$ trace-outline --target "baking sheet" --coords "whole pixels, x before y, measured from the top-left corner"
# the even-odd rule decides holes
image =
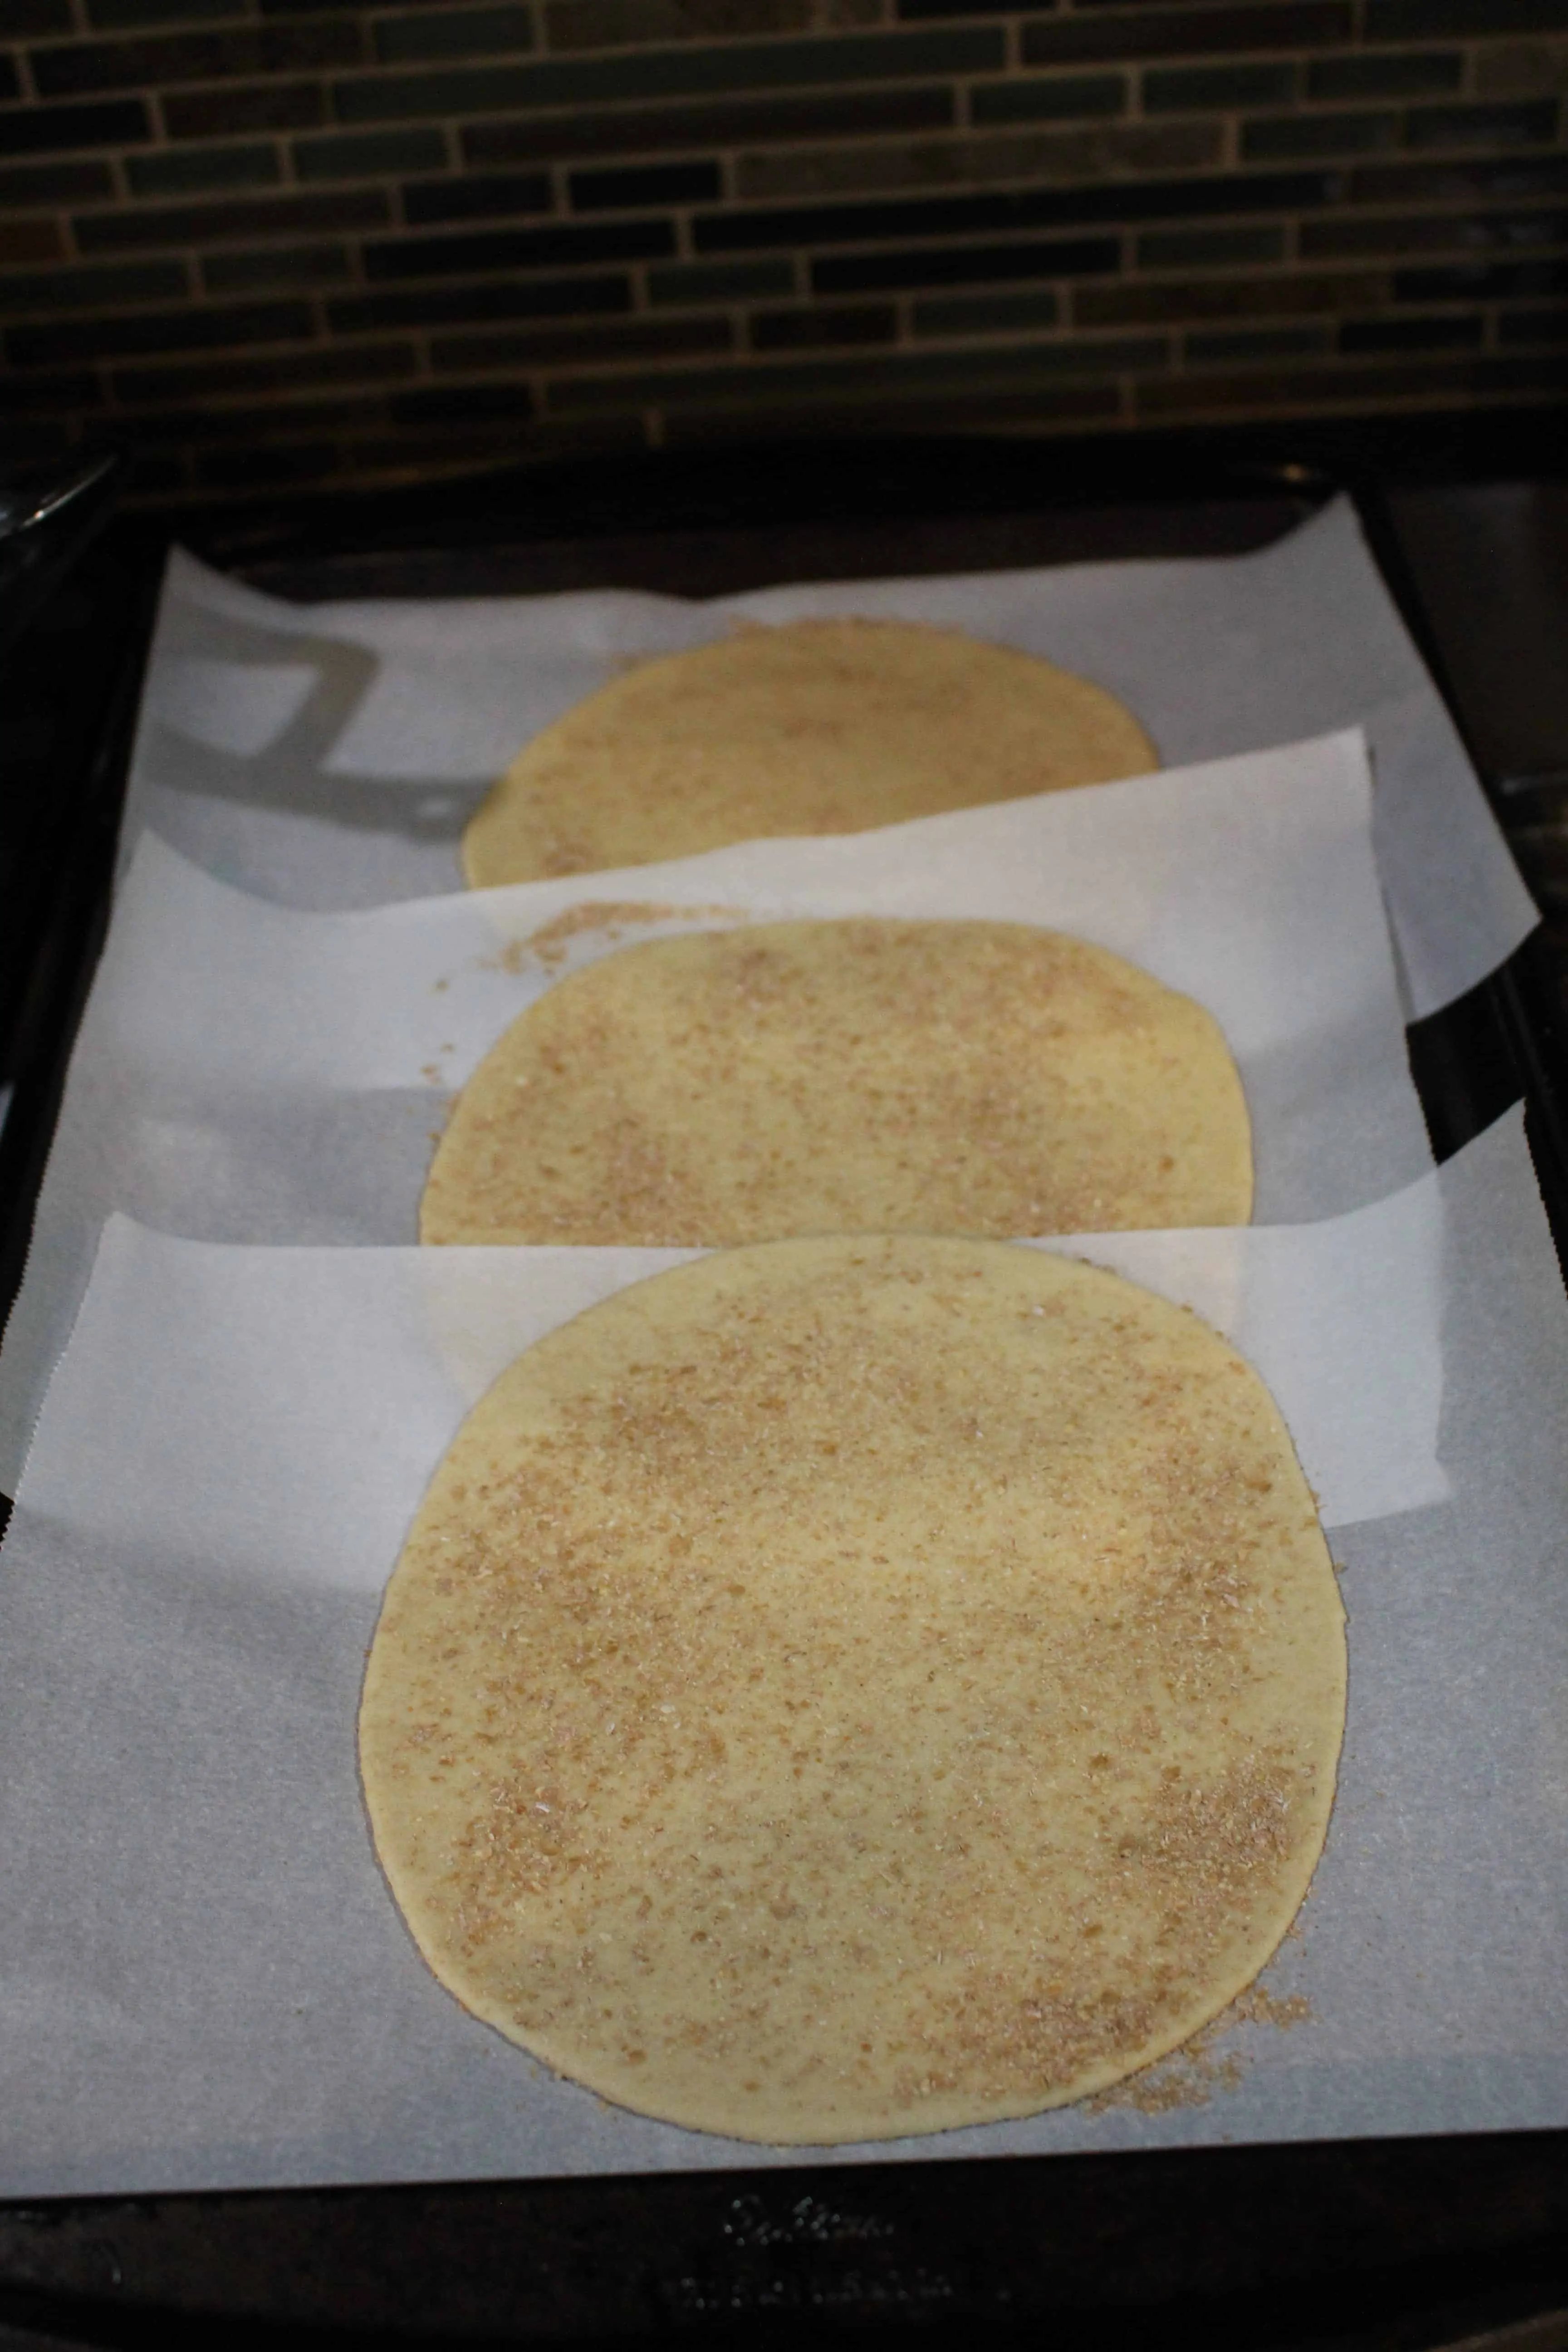
[[[1327,1216],[1390,1192],[1432,1163],[1407,1064],[1392,952],[1371,845],[1371,784],[1359,730],[1318,741],[1135,780],[952,814],[858,835],[745,844],[679,862],[333,916],[287,909],[220,884],[149,835],[138,846],[77,1046],[24,1285],[0,1353],[0,1484],[15,1477],[47,1373],[70,1326],[102,1220],[114,1209],[186,1237],[234,1243],[413,1243],[425,1175],[454,1090],[528,1003],[579,962],[658,931],[784,916],[973,916],[1058,925],[1126,955],[1215,1014],[1238,1060],[1253,1123],[1258,1223]],[[536,952],[524,944],[586,904],[621,908],[620,915]]]
[[[772,2151],[639,2119],[555,2078],[457,2008],[418,1960],[375,1871],[354,1775],[353,1716],[378,1595],[418,1493],[468,1401],[521,1340],[671,1252],[247,1251],[173,1241],[114,1221],[73,1341],[55,1380],[0,1568],[0,1817],[9,1896],[0,1924],[0,2195],[798,2164],[801,2150]],[[1517,1112],[1396,1200],[1308,1230],[1120,1235],[1072,1244],[1219,1314],[1273,1376],[1322,1496],[1349,1612],[1351,1717],[1329,1847],[1300,1923],[1264,1980],[1294,2025],[1237,2021],[1163,2103],[1096,2102],[1020,2122],[828,2152],[828,2162],[1542,2126],[1568,2122],[1568,1988],[1561,1960],[1568,1842],[1568,1627],[1561,1580],[1568,1499],[1568,1308]]]
[[[296,606],[228,581],[177,552],[169,565],[133,763],[125,842],[132,848],[143,823],[219,877],[289,905],[318,908],[364,907],[459,887],[456,849],[464,822],[494,776],[537,730],[611,677],[627,661],[721,637],[736,622],[855,614],[929,621],[1021,647],[1091,677],[1122,698],[1151,730],[1165,765],[1182,765],[1363,723],[1372,740],[1378,781],[1377,847],[1416,1015],[1434,1010],[1485,976],[1527,933],[1536,917],[1444,709],[1379,576],[1349,500],[1341,498],[1275,546],[1247,556],[1082,565],[940,578],[788,586],[702,603],[616,590],[531,597],[373,601]]]

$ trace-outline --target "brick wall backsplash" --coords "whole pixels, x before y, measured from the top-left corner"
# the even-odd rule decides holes
[[[489,459],[776,433],[967,428],[1064,430],[1552,399],[1568,388],[1568,0],[0,0],[0,454],[43,460],[81,440],[129,446],[146,497],[401,479]]]

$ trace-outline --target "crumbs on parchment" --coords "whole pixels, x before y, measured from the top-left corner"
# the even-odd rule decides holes
[[[574,940],[586,932],[600,931],[611,941],[619,941],[627,927],[688,919],[743,920],[745,909],[718,905],[681,906],[644,902],[586,902],[563,911],[526,938],[508,943],[494,959],[486,959],[484,967],[520,974],[531,961],[554,971],[565,961]]]
[[[1083,2108],[1091,2115],[1129,2108],[1151,2116],[1205,2105],[1215,2095],[1238,2089],[1247,2069],[1241,2053],[1216,2049],[1215,2045],[1238,2023],[1254,2023],[1288,2031],[1312,2019],[1310,2004],[1303,1995],[1276,1997],[1256,1983],[1240,1993],[1223,2012],[1172,2053],[1083,2102]]]

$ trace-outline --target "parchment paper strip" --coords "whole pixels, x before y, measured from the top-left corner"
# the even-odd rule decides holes
[[[702,604],[612,589],[552,596],[292,605],[228,582],[179,554],[171,562],[136,752],[127,847],[146,822],[214,874],[289,904],[318,908],[364,906],[458,887],[457,838],[479,795],[529,737],[634,658],[721,637],[737,622],[854,613],[924,620],[1034,651],[1098,680],[1122,698],[1149,727],[1166,765],[1182,765],[1363,723],[1372,740],[1378,781],[1377,849],[1416,1014],[1435,1009],[1483,976],[1522,939],[1536,917],[1444,709],[1392,604],[1348,500],[1340,499],[1273,547],[1242,557],[1110,563],[940,578],[789,586]]]
[[[101,1220],[114,1209],[191,1238],[237,1242],[413,1242],[426,1170],[451,1092],[524,1005],[574,964],[656,930],[786,915],[978,916],[1058,925],[1124,954],[1212,1010],[1237,1055],[1253,1120],[1260,1223],[1328,1215],[1393,1191],[1431,1162],[1405,1055],[1390,945],[1371,846],[1369,780],[1360,735],[1351,733],[1147,778],[932,818],[868,835],[743,845],[677,863],[329,917],[282,908],[221,885],[147,835],[127,878],[76,1052],[24,1286],[0,1354],[0,1484],[15,1476],[47,1372],[75,1311]],[[622,915],[542,956],[516,947],[585,902],[622,906]],[[643,922],[628,907],[668,910]]]
[[[765,2165],[770,2154],[636,2119],[554,2080],[458,2010],[417,1960],[374,1869],[354,1778],[353,1721],[365,1643],[408,1509],[458,1412],[528,1320],[579,1305],[596,1278],[584,1253],[243,1252],[175,1243],[116,1223],[50,1400],[0,1569],[0,1833],[8,1862],[0,1923],[0,2195]],[[1362,1466],[1430,1471],[1431,1341],[1440,1316],[1442,1402],[1436,1451],[1447,1497],[1336,1530],[1351,1627],[1351,1715],[1339,1801],[1315,1889],[1268,1983],[1305,2016],[1289,2033],[1244,2021],[1221,2040],[1226,2068],[1190,2061],[1170,2096],[834,2155],[840,2161],[1561,2125],[1568,2120],[1568,1983],[1560,1966],[1568,1857],[1568,1631],[1562,1604],[1563,1527],[1568,1524],[1568,1309],[1516,1113],[1400,1201],[1303,1234],[1207,1236],[1178,1276],[1191,1236],[1117,1237],[1215,1304],[1238,1272],[1246,1336],[1260,1360],[1295,1314],[1320,1315],[1317,1337],[1288,1342],[1289,1363],[1317,1367],[1289,1407],[1310,1461],[1312,1413],[1391,1412]],[[544,1307],[546,1260],[569,1280]],[[1350,1461],[1314,1465],[1325,1486]]]
[[[116,1215],[108,1222],[71,1342],[53,1379],[18,1501],[112,1540],[196,1550],[216,1571],[378,1590],[430,1474],[463,1414],[520,1350],[586,1307],[699,1252],[582,1247],[419,1250],[246,1249],[172,1240]],[[1331,1524],[1417,1507],[1447,1491],[1435,1454],[1442,1376],[1438,1322],[1439,1180],[1436,1171],[1383,1203],[1311,1226],[1079,1235],[1038,1245],[1081,1255],[1197,1309],[1244,1349],[1273,1388]]]

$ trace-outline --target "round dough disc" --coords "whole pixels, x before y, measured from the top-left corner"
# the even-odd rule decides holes
[[[1028,655],[920,623],[828,619],[743,628],[716,643],[637,666],[544,729],[522,751],[469,822],[461,849],[467,880],[477,887],[678,858],[743,839],[859,831],[940,812],[1150,772],[1160,765],[1156,750],[1137,720],[1105,688]]]
[[[359,1728],[363,1777],[378,1856],[420,1951],[462,2004],[565,2075],[647,2116],[752,2140],[818,2144],[887,2137],[1024,2115],[1099,2090],[1169,2051],[1224,2008],[1269,1958],[1303,1899],[1326,1832],[1342,1727],[1346,1659],[1337,1581],[1288,1432],[1257,1374],[1195,1316],[1101,1271],[1018,1245],[900,1236],[774,1243],[695,1261],[617,1294],[525,1351],[472,1412],[434,1478],[389,1585],[369,1660]]]
[[[693,933],[619,950],[549,988],[505,1034],[463,1087],[435,1156],[420,1211],[425,1242],[723,1245],[810,1233],[913,1230],[994,1236],[1246,1223],[1252,1197],[1251,1131],[1241,1082],[1219,1026],[1205,1009],[1104,949],[1024,924],[843,919]]]

